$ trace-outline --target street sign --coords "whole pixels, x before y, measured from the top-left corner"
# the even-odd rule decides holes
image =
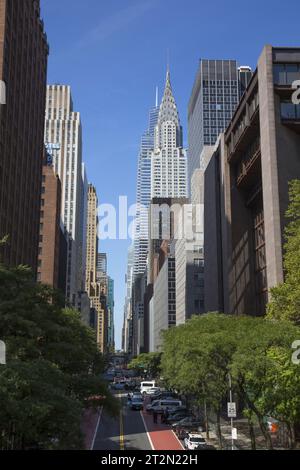
[[[228,402],[227,405],[227,413],[229,418],[236,418],[236,403],[234,402]]]
[[[233,440],[237,440],[237,428],[232,428],[232,438]]]

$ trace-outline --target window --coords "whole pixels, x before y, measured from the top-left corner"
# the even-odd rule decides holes
[[[294,104],[290,101],[282,101],[280,105],[281,109],[281,118],[284,120],[299,120],[300,118],[300,105],[296,105]]]
[[[300,79],[300,64],[275,64],[273,67],[273,73],[274,83],[278,85],[288,85],[292,84],[293,81]]]
[[[194,259],[194,266],[199,267],[205,266],[204,265],[204,260],[202,259],[196,259],[198,258]]]

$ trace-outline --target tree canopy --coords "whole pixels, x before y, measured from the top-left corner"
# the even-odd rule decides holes
[[[292,434],[293,425],[300,420],[300,368],[291,361],[292,351],[291,346],[294,340],[300,337],[300,329],[289,322],[274,321],[259,317],[243,316],[233,316],[216,313],[193,317],[187,324],[167,330],[164,334],[163,353],[161,362],[162,374],[168,385],[185,394],[193,394],[200,405],[204,400],[208,407],[213,410],[217,418],[217,430],[221,446],[220,418],[223,404],[229,399],[229,376],[232,380],[233,389],[243,405],[246,417],[248,412],[256,416],[269,447],[272,445],[265,422],[265,416],[271,416],[286,424],[291,431],[291,442],[295,440]]]
[[[82,413],[85,407],[102,405],[112,412],[115,410],[115,403],[101,377],[103,369],[103,358],[97,347],[94,331],[82,323],[79,312],[71,308],[64,308],[64,300],[59,292],[35,282],[29,269],[23,266],[9,269],[0,264],[0,337],[6,344],[7,357],[5,366],[0,366],[0,402],[5,405],[0,407],[0,448],[11,449],[38,447],[49,449],[82,448],[82,437],[80,431],[80,422]],[[93,397],[103,397],[100,402]]]
[[[271,289],[271,301],[268,306],[268,314],[269,318],[282,319],[286,319],[300,325],[300,180],[293,180],[290,184],[290,189],[289,193],[290,199],[289,207],[286,213],[288,223],[285,229],[284,263],[285,277],[284,283]]]

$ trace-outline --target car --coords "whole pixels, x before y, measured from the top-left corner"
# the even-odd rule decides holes
[[[185,449],[190,450],[194,450],[201,445],[206,445],[206,441],[202,434],[198,433],[189,433],[185,439],[184,440],[184,445]]]
[[[167,391],[163,390],[165,391],[161,391],[157,394],[153,396],[150,396],[150,399],[152,400],[156,399],[155,400],[161,399],[159,400],[168,399],[178,399],[178,395],[175,393],[171,391]]]
[[[150,380],[148,381],[142,381],[140,385],[140,391],[142,394],[146,394],[146,391],[150,389],[155,387],[155,381],[150,381]]]
[[[159,400],[154,400],[154,401],[147,405],[146,406],[146,410],[149,414],[150,413],[153,411],[153,407],[158,406],[159,402]]]
[[[195,450],[217,450],[216,447],[212,446],[214,445],[203,444],[199,444],[201,445],[197,446]]]
[[[152,387],[145,391],[145,394],[148,396],[154,396],[159,394],[160,392],[160,388],[158,387]]]
[[[195,432],[200,432],[206,429],[205,428],[204,420],[200,418],[197,418],[189,416],[179,421],[172,424],[172,429],[180,439],[185,439],[183,438],[187,437],[188,433]]]
[[[170,413],[175,410],[182,406],[182,402],[179,400],[170,399],[168,400],[158,400],[158,404],[152,407],[152,411],[154,411],[158,414],[162,414],[167,408],[169,412]]]
[[[130,408],[133,410],[142,410],[143,408],[143,399],[141,398],[132,398],[131,402],[130,403]]]
[[[124,390],[125,388],[125,382],[121,381],[120,382],[116,382],[111,386],[116,390]]]
[[[187,410],[181,410],[183,411],[178,411],[174,413],[171,413],[166,420],[167,425],[168,424],[171,424],[185,418],[186,417],[190,416],[190,412]]]
[[[138,399],[143,401],[143,399],[144,399],[142,394],[139,392],[133,392],[131,395],[131,400],[133,400]]]

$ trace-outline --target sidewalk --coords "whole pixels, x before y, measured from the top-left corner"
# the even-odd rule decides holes
[[[249,429],[248,422],[246,418],[238,418],[233,420],[233,427],[237,429],[237,435],[238,439],[234,441],[234,450],[251,450],[251,441]],[[231,430],[230,421],[223,418],[221,418],[221,429],[223,449],[231,450]],[[216,430],[216,420],[211,414],[209,417],[210,437],[209,442],[213,445],[219,448],[219,441],[217,437]],[[256,450],[267,450],[265,439],[260,429],[259,425],[255,425],[254,430],[256,441]],[[287,450],[284,448],[277,443],[276,436],[272,436],[273,443],[274,449],[280,450],[278,449]]]

